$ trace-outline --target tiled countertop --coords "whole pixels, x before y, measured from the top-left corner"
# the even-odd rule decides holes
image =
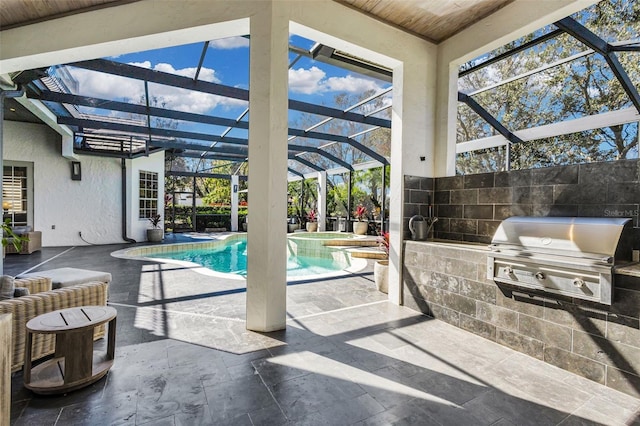
[[[640,263],[633,263],[624,266],[618,267],[615,268],[615,274],[622,275],[624,275],[636,277],[640,277]]]
[[[488,244],[461,242],[446,240],[435,240],[421,241],[405,240],[406,243],[411,244],[439,245],[451,247],[469,249],[473,250],[488,251]],[[615,267],[615,274],[636,277],[640,277],[640,262],[635,262],[620,266]]]

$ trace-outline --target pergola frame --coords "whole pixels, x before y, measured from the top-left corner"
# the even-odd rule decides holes
[[[31,84],[28,98],[55,104],[51,108],[57,117],[57,123],[79,129],[99,129],[138,135],[147,137],[149,141],[144,151],[158,147],[194,150],[202,153],[200,158],[219,159],[219,157],[205,156],[207,152],[232,153],[232,149],[224,148],[213,149],[217,143],[248,146],[248,139],[228,137],[226,133],[235,128],[247,130],[249,126],[247,121],[241,121],[248,109],[236,120],[228,118],[178,111],[146,105],[134,104],[66,93],[43,89],[41,85]],[[355,113],[351,110],[387,93],[392,89],[388,89],[343,110],[292,100],[288,101],[290,109],[311,114],[325,115],[329,117],[309,129],[288,128],[290,140],[301,137],[328,141],[332,143],[345,143],[383,164],[389,164],[387,159],[353,138],[377,128],[391,128],[390,120],[373,117],[374,114],[390,107],[386,106],[366,114]],[[69,65],[85,69],[144,81],[146,91],[148,82],[166,85],[241,100],[248,100],[249,92],[243,89],[193,79],[102,59],[77,62]],[[141,115],[147,117],[146,126],[142,122],[116,123],[104,120],[101,116],[94,115],[89,118],[81,118],[60,114],[65,110],[63,105],[81,106]],[[151,116],[228,127],[220,136],[209,134],[151,127]],[[372,128],[351,137],[312,131],[316,127],[335,118],[373,126]],[[289,150],[295,153],[295,158],[291,158],[309,167],[309,162],[301,161],[300,156],[306,153],[316,153],[343,167],[350,167],[347,162],[318,147],[298,145],[291,145]],[[208,146],[200,144],[158,141],[153,136],[168,138],[180,138],[213,142]],[[120,155],[124,158],[133,158],[140,153],[128,152],[123,148]],[[189,154],[177,154],[186,157],[197,158]],[[109,151],[108,156],[116,156],[115,151]],[[104,151],[96,150],[95,154],[99,155]],[[88,153],[89,149],[82,149],[83,153]],[[203,59],[201,55],[199,70]]]
[[[639,121],[640,107],[640,94],[617,58],[615,52],[624,51],[640,51],[640,46],[623,42],[613,44],[607,42],[570,17],[554,22],[556,29],[488,60],[459,72],[458,77],[464,76],[566,33],[587,46],[588,50],[496,83],[467,94],[458,91],[458,101],[466,104],[501,135],[456,144],[456,154],[506,146],[508,154],[510,144],[595,129],[609,125],[616,125]],[[604,57],[611,70],[633,104],[635,108],[604,113],[572,120],[568,122],[556,123],[518,131],[511,131],[472,98],[473,95],[543,71],[593,53],[598,53]],[[506,160],[507,170],[510,169],[509,153]]]

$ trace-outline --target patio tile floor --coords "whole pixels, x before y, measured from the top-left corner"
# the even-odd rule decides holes
[[[417,425],[640,425],[640,401],[411,310],[387,303],[386,296],[376,291],[370,265],[363,273],[334,279],[291,284],[288,288],[287,330],[271,333],[256,333],[245,330],[245,296],[243,282],[210,277],[174,265],[119,259],[109,256],[124,245],[65,248],[47,248],[30,256],[9,256],[5,259],[4,272],[16,275],[46,260],[35,271],[67,266],[111,272],[110,304],[118,310],[116,360],[107,377],[88,387],[65,395],[46,397],[34,395],[23,387],[20,371],[12,376],[12,425]]]

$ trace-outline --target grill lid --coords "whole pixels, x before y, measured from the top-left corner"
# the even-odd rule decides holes
[[[620,240],[624,227],[631,227],[631,219],[625,218],[529,217],[511,217],[502,221],[492,240],[492,250],[507,250],[530,251],[536,253],[545,253],[577,257],[614,257],[621,252],[620,245]]]

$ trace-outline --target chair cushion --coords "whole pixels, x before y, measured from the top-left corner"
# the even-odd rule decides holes
[[[29,295],[30,293],[28,288],[22,287],[15,287],[14,294],[14,298],[25,296]]]
[[[56,289],[94,281],[98,281],[110,283],[112,279],[111,273],[75,268],[66,267],[55,269],[35,272],[21,275],[20,277],[44,277],[52,279],[52,288]]]
[[[17,226],[12,228],[12,231],[14,234],[19,236],[27,234],[32,231],[32,227],[27,225],[28,226]]]
[[[14,281],[14,277],[7,275],[2,275],[0,278],[0,300],[10,299],[14,297],[15,285]]]

